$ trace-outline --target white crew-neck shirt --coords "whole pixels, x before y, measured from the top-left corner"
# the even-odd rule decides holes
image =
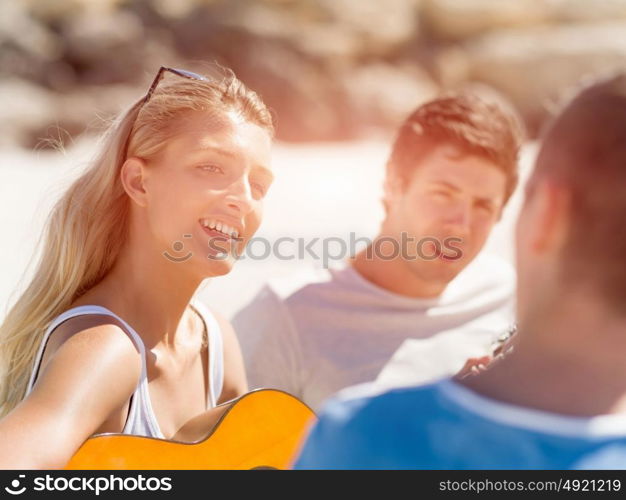
[[[417,379],[423,382],[454,374],[462,367],[468,357],[478,356],[489,352],[492,341],[514,322],[514,271],[507,262],[495,256],[481,254],[449,284],[441,296],[430,299],[418,299],[395,294],[368,281],[349,264],[343,263],[329,269],[312,269],[268,283],[249,304],[235,315],[233,323],[242,347],[250,388],[266,387],[282,389],[298,397],[316,410],[328,396],[346,387],[376,380],[399,350],[410,340],[413,353],[417,351],[407,384]],[[426,347],[420,351],[420,342]]]

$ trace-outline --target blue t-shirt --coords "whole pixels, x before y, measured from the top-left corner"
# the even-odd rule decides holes
[[[417,387],[397,389],[372,397],[334,398],[327,403],[294,465],[296,469],[621,469],[626,468],[626,416],[608,415],[588,418],[559,415],[503,403],[481,396],[450,379],[445,379],[432,384]]]

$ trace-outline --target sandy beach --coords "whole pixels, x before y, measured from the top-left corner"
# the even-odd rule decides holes
[[[369,141],[296,145],[278,143],[274,150],[275,182],[268,195],[263,223],[256,236],[272,242],[281,237],[304,238],[308,241],[314,238],[337,237],[347,241],[351,232],[358,237],[374,237],[383,216],[383,209],[380,202],[385,163],[389,147],[389,140],[378,139]],[[3,241],[0,251],[0,313],[3,317],[17,290],[21,290],[33,269],[29,265],[48,213],[55,200],[88,163],[95,150],[94,138],[83,138],[63,152],[12,150],[0,151],[0,199],[2,203],[0,218]],[[239,261],[230,275],[205,281],[199,296],[217,310],[229,317],[251,298],[265,281],[271,277],[288,275],[305,266],[323,266],[322,261],[311,258],[286,260],[271,257],[261,260],[246,259]],[[484,251],[498,254],[509,260],[513,259],[512,241],[514,222],[521,199],[521,189],[518,188],[493,232]],[[534,151],[533,144],[523,150],[521,165],[522,180],[526,179]]]

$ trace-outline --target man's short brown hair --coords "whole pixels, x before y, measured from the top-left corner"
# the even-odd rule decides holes
[[[515,116],[506,112],[493,102],[488,102],[472,94],[449,94],[428,102],[416,109],[404,122],[398,132],[393,145],[388,167],[388,173],[398,173],[403,180],[408,180],[423,158],[439,145],[450,143],[469,155],[474,155],[485,158],[491,161],[507,175],[507,181],[504,202],[508,201],[518,182],[517,162],[522,134],[522,128]]]
[[[548,177],[566,186],[571,194],[571,221],[566,248],[561,258],[563,279],[594,284],[607,301],[623,312],[626,304],[626,73],[604,79],[586,88],[577,94],[549,126],[543,138],[542,145],[537,158],[534,174],[527,189],[530,197],[538,179]]]

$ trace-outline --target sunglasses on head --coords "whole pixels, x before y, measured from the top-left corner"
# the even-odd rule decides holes
[[[181,69],[167,67],[161,66],[147,93],[142,103],[142,106],[148,102],[161,79],[164,77],[165,72],[170,72],[181,77],[189,79],[196,80],[206,81],[208,79],[203,76],[193,72]]]
[[[208,79],[203,76],[193,72],[181,69],[167,67],[161,66],[141,103],[137,112],[148,102],[161,79],[164,77],[165,72],[170,72],[181,77],[193,80],[207,81]],[[124,158],[127,158],[128,138],[124,148]]]

